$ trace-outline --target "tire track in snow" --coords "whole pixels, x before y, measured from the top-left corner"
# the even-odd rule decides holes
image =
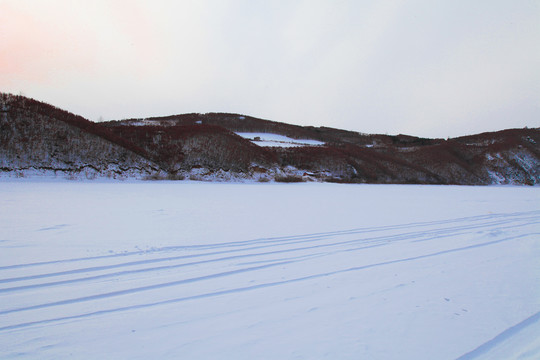
[[[167,261],[193,258],[212,255],[217,255],[234,252],[255,250],[263,248],[289,245],[292,243],[278,243],[276,244],[266,245],[241,249],[212,252],[197,254],[141,260],[109,265],[97,266],[65,271],[23,277],[0,279],[0,283],[2,283],[32,279],[37,279],[45,277],[66,275],[84,272],[98,271],[116,268],[124,266],[132,266]],[[417,234],[431,234],[435,233],[442,234],[450,231],[479,229],[485,227],[496,224],[500,225],[516,221],[522,221],[530,219],[520,219],[510,220],[501,221],[479,224],[481,225],[469,226],[464,225],[456,227],[437,229],[425,231],[408,233],[404,233],[364,239],[351,240],[343,242],[335,242],[336,245],[349,243],[358,241],[389,240],[394,237],[400,238],[409,236],[413,238]],[[300,243],[327,240],[329,236],[319,237],[313,239],[295,242],[293,243]]]
[[[502,213],[467,217],[425,222],[417,222],[405,224],[346,230],[279,237],[262,238],[243,241],[211,244],[199,245],[172,246],[149,250],[129,252],[118,254],[57,260],[0,266],[0,271],[20,268],[59,264],[66,263],[90,261],[144,255],[163,252],[193,250],[217,248],[242,246],[261,243],[275,243],[294,240],[306,240],[332,236],[349,235],[383,231],[407,229],[419,227],[424,227],[440,225],[452,223],[469,222],[488,220],[492,220],[500,218],[509,218],[523,216],[536,216],[540,215],[540,211],[529,211],[527,212]]]
[[[489,351],[502,344],[506,341],[515,336],[527,328],[536,324],[540,321],[540,312],[538,312],[517,324],[507,329],[496,336],[487,342],[481,345],[475,349],[463,355],[455,360],[471,360],[483,355]]]
[[[89,313],[17,324],[0,327],[0,332],[25,327],[67,320],[77,319],[123,311],[146,308],[198,299],[244,292],[294,283],[374,268],[394,264],[414,261],[493,245],[513,240],[540,235],[540,233],[529,233],[487,242],[405,258],[392,260],[366,265],[305,276],[297,278],[219,291],[184,297],[104,310]],[[260,270],[292,263],[292,260],[279,263],[271,264],[236,270],[171,282],[151,285],[137,288],[53,302],[2,311],[0,315],[54,307],[64,305],[80,303],[114,297],[174,286],[238,274]]]
[[[4,315],[16,312],[39,309],[57,306],[90,301],[136,293],[152,290],[161,289],[167,287],[176,286],[201,281],[229,276],[254,271],[260,270],[276,266],[279,266],[291,263],[291,261],[285,261],[275,264],[270,264],[234,270],[218,273],[192,278],[184,279],[176,281],[150,285],[134,288],[116,291],[83,297],[64,300],[54,302],[35,305],[26,307],[0,311],[0,315]]]
[[[342,252],[357,251],[390,244],[397,241],[408,240],[414,242],[445,238],[464,234],[471,230],[477,230],[494,224],[490,223],[472,227],[470,226],[463,227],[438,229],[427,231],[398,234],[386,236],[351,240],[318,245],[255,253],[251,253],[185,263],[107,273],[99,275],[35,284],[18,286],[0,289],[0,293],[4,293],[29,289],[33,289],[103,279],[120,276],[175,269],[190,266],[219,262],[272,255],[334,247],[346,245],[353,245],[359,243],[366,245],[354,248],[325,252],[330,255]],[[219,254],[265,248],[271,246],[265,246],[222,252],[216,252],[182,256],[143,260],[125,263],[70,270],[59,272],[4,279],[0,279],[0,283],[6,283],[32,280],[115,269],[123,267],[149,264],[168,261],[188,259]],[[493,230],[504,230],[517,227],[530,225],[539,222],[528,222],[524,224],[509,226],[501,226],[489,229]],[[515,222],[510,220],[503,222],[497,222],[498,225]]]

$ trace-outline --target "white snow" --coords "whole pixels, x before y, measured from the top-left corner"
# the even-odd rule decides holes
[[[237,132],[236,134],[242,137],[250,140],[256,144],[263,147],[288,147],[311,146],[315,146],[324,145],[324,142],[308,139],[295,139],[287,137],[282,135],[269,133],[265,133]]]
[[[19,180],[0,180],[0,359],[18,358],[229,359],[538,359],[540,355],[540,194],[537,187],[493,186],[489,187],[304,184],[226,184],[186,182]]]
[[[145,119],[138,121],[131,121],[127,123],[125,123],[126,125],[135,126],[143,126],[152,125],[152,122]],[[123,125],[124,125],[124,123],[120,123]]]

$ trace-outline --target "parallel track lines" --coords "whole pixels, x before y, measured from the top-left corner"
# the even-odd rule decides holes
[[[540,223],[540,211],[506,214],[497,214],[430,222],[407,224],[273,238],[267,238],[207,245],[168,247],[148,252],[135,252],[128,254],[57,260],[0,267],[0,284],[11,284],[0,289],[1,302],[5,305],[0,311],[0,320],[9,315],[10,323],[0,324],[1,332],[32,326],[85,318],[123,311],[146,308],[192,300],[251,291],[359,271],[372,268],[435,257],[521,239],[540,240],[540,233],[532,231],[515,234],[515,230]],[[427,248],[412,255],[381,261],[370,262],[365,259],[359,262],[364,264],[353,266],[346,263],[320,269],[315,266],[306,266],[310,273],[278,280],[267,275],[254,285],[242,286],[242,282],[233,282],[225,287],[212,283],[225,278],[237,279],[241,274],[253,274],[270,269],[298,266],[326,257],[357,253],[361,255],[364,250],[404,243],[432,242],[447,238],[460,238],[465,236],[465,240],[445,242],[443,247]],[[91,284],[105,279],[117,280],[112,289],[102,288],[100,292],[71,297],[56,295],[55,288]],[[189,293],[182,297],[164,298],[159,291],[165,288],[180,287],[201,282],[206,284],[197,294]],[[3,271],[23,271],[58,265],[73,265],[71,269],[60,271],[1,278]],[[152,297],[141,303],[121,303],[122,296],[152,292]],[[31,291],[31,298],[26,305],[7,307],[15,296],[25,296],[25,291]],[[61,316],[49,317],[46,309],[54,308],[59,309],[70,305],[70,310]],[[76,308],[77,304],[96,303],[95,312]],[[17,319],[18,313],[29,313],[32,321]],[[39,301],[39,291],[53,297],[48,301]],[[159,281],[150,276],[166,273],[167,281]],[[149,257],[144,259],[123,261],[135,255]],[[179,270],[187,268],[197,269],[194,274]],[[142,284],[132,277],[136,274],[143,277]],[[175,252],[184,252],[184,254],[169,256]],[[110,303],[101,300],[118,299]],[[114,263],[99,264],[110,261]]]

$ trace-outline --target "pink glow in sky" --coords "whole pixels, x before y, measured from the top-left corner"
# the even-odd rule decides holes
[[[190,112],[233,112],[302,125],[329,126],[371,133],[403,133],[433,137],[445,137],[516,127],[540,127],[540,2],[533,0],[452,1],[440,0],[385,1],[341,0],[170,0],[104,0],[82,1],[54,0],[0,0],[0,91],[19,93],[50,103],[93,120],[166,115]]]

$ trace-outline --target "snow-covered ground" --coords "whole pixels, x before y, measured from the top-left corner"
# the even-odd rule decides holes
[[[266,147],[290,147],[309,146],[313,146],[324,145],[324,142],[319,141],[310,139],[296,139],[290,138],[286,136],[276,134],[268,133],[253,133],[237,132],[236,134],[242,137],[250,140],[254,143],[259,146]]]
[[[93,182],[23,179],[0,181],[0,359],[16,358],[243,359],[539,359],[540,346],[540,191],[530,187],[488,187],[298,184],[225,184],[186,182]]]

